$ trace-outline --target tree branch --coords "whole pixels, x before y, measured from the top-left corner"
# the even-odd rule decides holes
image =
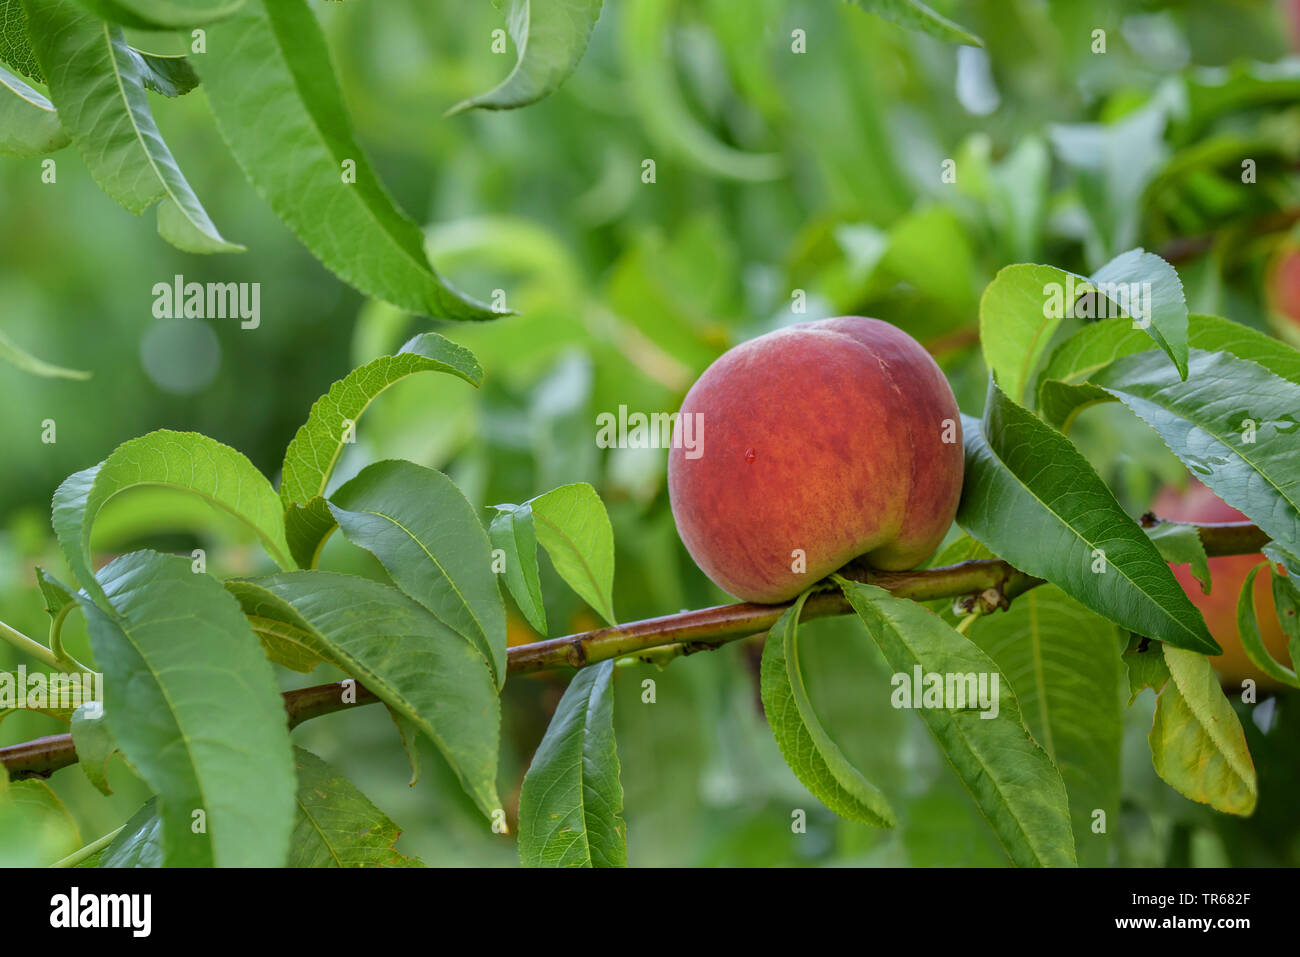
[[[726,643],[767,631],[791,604],[769,605],[737,603],[669,615],[508,648],[508,673],[524,674],[565,667],[579,668],[605,660],[632,656],[661,661],[677,656],[717,648]],[[955,565],[897,573],[850,567],[843,572],[845,577],[879,586],[900,597],[921,601],[946,598],[963,599],[966,611],[986,613],[1008,606],[1011,600],[1043,582],[998,559],[966,561]],[[315,717],[379,701],[378,697],[351,679],[283,693],[290,728]],[[76,762],[77,756],[70,734],[60,734],[0,748],[0,762],[12,778],[48,777],[52,772]],[[1242,522],[1196,525],[1208,557],[1258,553],[1270,538],[1252,523]],[[850,613],[851,609],[841,594],[828,586],[807,599],[801,621]],[[1142,517],[1142,525],[1149,529],[1162,521],[1149,514]]]

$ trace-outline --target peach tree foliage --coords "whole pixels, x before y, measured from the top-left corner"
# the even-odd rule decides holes
[[[348,374],[319,399],[285,453],[280,492],[239,452],[200,434],[159,431],[126,442],[99,464],[72,475],[55,492],[51,524],[77,581],[64,586],[42,570],[39,583],[54,618],[82,610],[108,702],[102,720],[67,714],[85,773],[103,789],[105,760],[118,752],[157,794],[96,858],[102,864],[412,864],[392,848],[397,827],[318,757],[291,747],[274,669],[305,673],[328,661],[384,702],[409,748],[415,735],[433,741],[490,828],[506,820],[498,788],[499,692],[508,675],[504,590],[532,620],[546,624],[537,582],[539,544],[562,579],[613,624],[614,537],[601,500],[588,484],[565,486],[479,516],[448,476],[408,461],[380,461],[332,489],[339,430],[396,380],[423,372],[455,376],[474,388],[482,375],[474,356],[433,332]],[[1114,811],[1119,798],[1104,771],[1119,756],[1119,682],[1160,692],[1150,742],[1154,767],[1173,788],[1227,813],[1250,814],[1258,788],[1242,730],[1204,655],[1219,649],[1170,572],[1169,559],[1204,566],[1201,539],[1166,529],[1151,535],[1127,514],[1060,427],[1066,402],[1120,401],[1150,426],[1210,487],[1269,534],[1273,561],[1295,571],[1300,550],[1299,465],[1287,441],[1245,443],[1232,418],[1248,407],[1268,439],[1289,436],[1300,395],[1300,353],[1222,318],[1189,315],[1162,259],[1125,255],[1158,293],[1159,329],[1139,329],[1125,316],[1085,325],[1020,378],[1022,355],[997,346],[1012,328],[1060,321],[1024,305],[1042,292],[1045,266],[1009,266],[988,286],[979,311],[990,385],[983,417],[966,419],[966,482],[957,521],[965,533],[933,560],[939,565],[996,555],[1049,583],[1018,597],[1010,610],[954,627],[954,615],[837,575],[804,592],[769,631],[761,669],[762,702],[782,754],[809,791],[837,814],[883,828],[898,820],[885,795],[825,732],[800,664],[798,616],[809,595],[840,589],[893,672],[997,674],[997,709],[926,707],[917,712],[1014,864],[1071,865],[1084,858],[1095,808]],[[534,865],[618,865],[627,857],[611,686],[617,670],[608,659],[580,670],[561,701],[523,782],[517,826],[521,860]],[[220,582],[185,557],[135,550],[93,572],[90,544],[96,518],[114,497],[142,484],[165,485],[200,496],[245,524],[279,571]],[[315,569],[321,543],[335,531],[378,559],[386,582]],[[1254,610],[1242,599],[1247,651],[1269,673],[1295,685],[1294,671],[1250,641]],[[1022,610],[1034,615],[1037,644],[1031,656]],[[201,833],[191,827],[196,809],[207,817]]]
[[[39,157],[73,145],[102,190],[132,214],[155,208],[160,236],[184,251],[201,254],[240,253],[245,247],[224,237],[188,181],[154,121],[147,95],[182,96],[202,85],[216,125],[245,176],[304,245],[329,269],[362,292],[418,314],[453,320],[490,320],[493,309],[445,283],[426,256],[421,229],[392,201],[353,133],[321,27],[307,0],[0,0],[0,155]],[[579,66],[604,0],[499,0],[518,56],[512,71],[498,86],[456,104],[450,112],[520,108],[548,96]],[[885,18],[953,42],[980,43],[977,38],[914,0],[860,0],[861,5]],[[159,56],[133,48],[126,41],[125,28],[188,34],[191,56]],[[0,342],[0,355],[48,375],[60,373]]]
[[[122,444],[99,464],[73,474],[55,492],[51,523],[75,580],[37,575],[54,626],[42,659],[75,670],[58,639],[66,615],[84,613],[107,702],[104,717],[66,714],[84,773],[102,791],[105,761],[119,752],[156,795],[85,863],[107,866],[208,865],[419,865],[394,850],[398,826],[326,762],[291,744],[276,673],[334,665],[383,702],[412,756],[416,736],[432,741],[484,819],[485,841],[506,820],[498,784],[501,688],[508,679],[504,592],[545,632],[537,548],[582,599],[613,625],[614,536],[603,504],[591,485],[564,485],[480,516],[448,476],[409,461],[376,461],[336,489],[329,483],[348,429],[390,384],[420,372],[452,375],[477,388],[483,373],[471,352],[432,332],[338,380],[316,403],[286,451],[278,490],[239,452],[203,435],[158,430]],[[812,586],[771,627],[761,665],[761,700],[780,751],[806,789],[838,815],[886,828],[898,820],[886,796],[826,733],[800,662],[799,609],[822,592],[841,592],[892,672],[987,673],[1000,677],[995,718],[971,709],[921,708],[919,716],[1014,864],[1087,864],[1094,809],[1117,815],[1121,685],[1159,692],[1149,744],[1155,769],[1174,789],[1228,814],[1250,814],[1258,786],[1241,727],[1204,656],[1219,650],[1166,562],[1206,563],[1199,537],[1173,527],[1150,533],[1129,517],[1068,436],[1076,412],[1096,402],[1121,402],[1214,491],[1268,533],[1273,564],[1300,573],[1300,463],[1293,437],[1300,400],[1300,353],[1224,318],[1190,314],[1173,267],[1137,248],[1083,278],[1046,265],[1010,265],[987,287],[979,307],[981,344],[990,373],[983,415],[964,420],[966,482],[957,521],[963,532],[933,564],[997,557],[1048,583],[1018,597],[1009,611],[966,620],[839,575]],[[238,253],[243,247],[221,234],[153,122],[148,95],[183,96],[202,84],[217,125],[244,175],[315,257],[356,289],[414,313],[449,320],[491,320],[493,310],[447,285],[426,257],[420,229],[392,202],[353,134],[317,19],[305,0],[0,0],[0,153],[31,158],[72,145],[106,194],[134,214],[155,207],[160,237],[189,253]],[[581,668],[568,687],[524,777],[516,831],[524,864],[616,866],[627,862],[610,659]],[[96,517],[114,497],[140,485],[164,485],[197,495],[249,527],[278,571],[221,581],[186,557],[134,550],[95,570],[90,546]],[[508,78],[454,109],[520,107],[548,95],[578,66],[601,0],[502,3],[520,55]],[[1149,283],[1154,306],[1144,329],[1125,316],[1091,322],[1049,350],[1061,320],[1041,307],[1046,283],[1071,283],[1085,302],[1117,283]],[[912,0],[859,0],[883,18],[957,43],[979,40]],[[334,532],[375,557],[385,581],[317,570],[321,547]],[[204,33],[203,55],[164,58],[131,47],[123,27]],[[1248,580],[1239,612],[1248,652],[1268,674],[1293,685],[1300,639],[1291,620],[1291,667],[1269,658],[1255,635]],[[71,374],[19,353],[0,340],[4,356],[40,374]],[[1026,614],[1052,639],[1028,654]],[[1258,422],[1259,437],[1247,444],[1239,430],[1243,414]],[[1295,588],[1279,575],[1274,589],[1295,607]],[[632,0],[634,28],[655,11]],[[13,786],[0,774],[0,810]]]

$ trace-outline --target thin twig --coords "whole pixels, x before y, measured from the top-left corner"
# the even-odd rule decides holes
[[[768,605],[737,603],[654,618],[508,648],[508,673],[515,675],[566,667],[579,668],[612,658],[645,656],[657,661],[712,648],[768,630],[790,604]],[[843,576],[879,586],[896,596],[921,601],[945,598],[968,598],[970,612],[977,607],[985,614],[1004,607],[1017,596],[1045,582],[1018,570],[1002,559],[974,560],[943,567],[894,572],[847,568]],[[379,701],[379,697],[350,679],[283,693],[290,728],[312,718]],[[61,734],[0,748],[0,762],[13,778],[48,777],[52,772],[76,762],[77,758],[70,734]],[[1208,557],[1257,553],[1271,539],[1251,522],[1196,525]],[[844,614],[852,611],[840,592],[828,589],[814,593],[807,599],[801,621]],[[1161,523],[1153,516],[1144,516],[1142,524],[1148,528]]]

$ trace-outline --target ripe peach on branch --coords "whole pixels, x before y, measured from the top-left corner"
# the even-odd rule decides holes
[[[669,454],[668,477],[672,508],[681,538],[697,564],[722,590],[745,600],[769,603],[788,599],[858,557],[877,570],[913,569],[935,550],[953,521],[962,487],[963,451],[958,405],[943,372],[918,342],[890,324],[870,318],[841,317],[787,327],[739,345],[715,361],[687,393],[679,422],[697,416],[703,427],[703,453],[691,458],[675,443]]]

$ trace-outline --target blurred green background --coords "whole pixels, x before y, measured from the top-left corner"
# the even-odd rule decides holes
[[[484,325],[433,324],[477,353],[487,374],[480,392],[451,377],[417,376],[391,389],[367,412],[335,482],[377,458],[403,457],[448,471],[475,505],[521,501],[564,482],[592,481],[610,507],[617,543],[615,609],[625,621],[726,600],[693,566],[678,541],[665,494],[662,450],[598,450],[593,439],[598,411],[674,411],[692,380],[725,348],[782,324],[849,312],[889,319],[926,344],[946,368],[965,412],[978,413],[986,380],[975,337],[979,293],[1002,265],[1038,260],[1085,273],[1137,244],[1177,261],[1192,308],[1269,329],[1262,275],[1300,205],[1300,75],[1293,5],[1263,0],[1193,0],[1163,3],[936,0],[931,4],[986,40],[983,52],[906,31],[837,0],[609,0],[583,64],[557,95],[524,110],[442,117],[445,108],[498,82],[514,58],[491,53],[490,34],[504,23],[492,4],[448,0],[318,3],[357,131],[399,204],[428,226],[432,262],[458,286],[485,300],[499,289],[517,315]],[[67,574],[48,530],[48,499],[65,475],[103,459],[119,442],[160,427],[201,431],[242,451],[275,480],[283,449],[317,397],[355,365],[392,350],[431,322],[365,299],[319,266],[244,181],[209,118],[201,91],[153,106],[173,152],[224,235],[250,247],[242,256],[189,257],[158,239],[152,218],[127,215],[94,186],[72,149],[57,154],[57,183],[42,184],[40,160],[0,161],[0,333],[44,360],[95,373],[88,381],[41,379],[0,364],[0,619],[39,637],[47,625],[32,566]],[[826,726],[900,812],[900,827],[885,833],[837,819],[811,798],[784,765],[761,715],[753,641],[670,664],[619,668],[616,719],[633,865],[1001,864],[993,838],[915,717],[860,689],[887,680],[884,664],[852,620],[809,625],[805,667]],[[1156,779],[1144,744],[1154,702],[1147,691],[1127,713],[1122,813],[1107,839],[1106,861],[1133,864],[1300,864],[1300,831],[1285,806],[1300,774],[1300,706],[1289,698],[1242,716],[1261,777],[1258,814],[1232,821],[1185,800]],[[514,843],[491,834],[431,747],[413,787],[395,729],[381,708],[310,721],[294,739],[338,766],[406,831],[397,847],[437,865],[512,863]],[[177,552],[203,546],[218,576],[256,571],[261,553],[207,508],[163,493],[137,492],[113,503],[96,530],[103,557],[146,544]],[[1135,515],[1184,470],[1136,420],[1114,405],[1084,414],[1073,435]],[[52,829],[41,863],[119,826],[148,795],[117,758],[107,802],[72,768],[49,781],[80,830]],[[513,681],[506,690],[500,791],[513,811],[523,773],[566,681],[559,675]],[[261,282],[262,322],[154,319],[152,287],[180,273],[188,281]],[[554,635],[594,627],[597,619],[543,569]],[[64,730],[54,718],[20,713],[0,723],[1,744]],[[322,566],[380,576],[361,553],[335,535]],[[66,629],[74,654],[89,655],[80,621]],[[136,46],[168,53],[171,38],[136,35]],[[808,810],[808,834],[790,833],[793,807]],[[512,611],[511,643],[536,639]],[[1241,156],[1256,160],[1256,183],[1242,184]],[[337,677],[285,675],[286,689]],[[643,680],[656,681],[656,704],[642,704]],[[19,660],[0,646],[0,668]]]

